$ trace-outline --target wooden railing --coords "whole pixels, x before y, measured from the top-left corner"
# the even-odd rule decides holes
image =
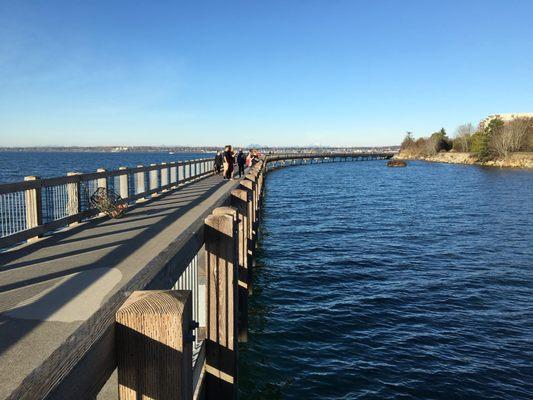
[[[0,249],[15,245],[26,240],[31,240],[47,233],[98,215],[99,211],[90,205],[89,198],[99,187],[115,190],[127,204],[132,204],[164,191],[172,190],[181,185],[213,173],[213,159],[198,159],[130,168],[122,167],[117,170],[107,171],[101,168],[94,173],[70,173],[63,177],[41,179],[34,176],[26,177],[25,181],[0,185]]]
[[[269,154],[267,157],[267,163],[273,166],[296,164],[297,162],[306,163],[307,161],[314,162],[334,162],[357,161],[390,159],[395,153],[381,152],[362,152],[358,153],[354,152],[317,152],[315,153],[295,153]]]

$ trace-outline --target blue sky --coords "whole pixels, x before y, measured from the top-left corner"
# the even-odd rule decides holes
[[[217,145],[225,143],[279,145],[386,145],[399,143],[408,129],[420,137],[443,127],[452,132],[462,122],[477,122],[489,113],[533,112],[533,1],[408,1],[333,1],[168,1],[42,1],[0,0],[0,145]]]

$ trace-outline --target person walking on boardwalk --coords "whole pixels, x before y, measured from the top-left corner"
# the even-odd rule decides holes
[[[238,154],[237,157],[238,173],[239,177],[242,177],[244,175],[245,171],[246,158],[244,154],[242,149],[240,149]]]
[[[229,145],[225,147],[224,158],[224,179],[232,179],[233,172],[234,168],[235,159],[233,154],[232,147],[233,146]]]
[[[220,174],[223,164],[223,155],[221,151],[220,152],[219,150],[215,156],[214,166],[216,175],[217,174]]]

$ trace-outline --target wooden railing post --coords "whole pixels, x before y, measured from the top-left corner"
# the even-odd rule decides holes
[[[178,162],[178,183],[182,182],[185,178],[185,167],[183,162]]]
[[[136,195],[142,194],[146,192],[145,181],[145,174],[144,170],[139,172],[135,173],[136,179]],[[145,201],[145,199],[141,197],[137,201],[137,202],[141,202]],[[144,168],[144,166],[142,165],[137,165],[137,168]]]
[[[253,230],[253,225],[255,221],[256,216],[255,215],[255,203],[254,196],[255,186],[253,181],[245,178],[240,181],[240,185],[239,188],[242,189],[246,190],[249,194],[249,199],[251,206],[250,204],[251,209],[249,214],[250,222],[250,227],[251,233]]]
[[[103,176],[97,179],[97,187],[101,187],[107,189],[107,177],[105,176]],[[101,173],[105,173],[107,170],[104,168],[98,168],[96,172]]]
[[[162,165],[161,174],[161,187],[163,188],[169,184],[169,170],[168,166],[166,162],[164,162],[160,165]],[[165,192],[168,191],[168,188],[161,190]]]
[[[127,200],[129,196],[129,187],[128,178],[127,167],[119,167],[119,171],[120,170],[125,172],[119,176],[119,184],[120,188],[119,193],[123,200],[127,201]]]
[[[235,250],[235,240],[236,232],[234,218],[230,215],[224,214],[216,215],[212,214],[205,219],[205,241],[207,273],[207,327],[206,350],[206,400],[214,400],[236,399],[237,395],[237,282],[237,266]]]
[[[257,183],[257,171],[251,171],[250,173],[245,176],[245,180],[250,180],[253,184],[253,198],[254,214],[254,218],[253,223],[257,222],[258,218],[259,202],[259,189]]]
[[[158,169],[151,169],[149,172],[149,187],[150,191],[158,189]],[[157,164],[150,164],[151,167],[157,167]],[[153,192],[152,197],[156,197],[158,193],[154,193]]]
[[[237,210],[238,224],[238,294],[239,322],[238,326],[239,332],[238,338],[239,342],[246,342],[248,333],[248,296],[251,291],[251,276],[249,264],[249,260],[253,256],[249,249],[249,224],[250,226],[249,211],[248,192],[241,189],[234,189],[231,193],[230,204]]]
[[[247,256],[246,229],[245,221],[240,211],[235,207],[218,207],[213,211],[213,215],[230,215],[234,220],[236,231],[234,237],[237,271],[238,289],[237,297],[238,305],[237,310],[238,342],[247,342],[247,313],[248,309],[247,305],[248,291],[248,273],[246,260]],[[245,205],[244,210],[248,209]],[[243,191],[246,197],[247,193]]]
[[[191,291],[181,291],[167,290],[165,291],[137,291],[132,294],[116,313],[116,339],[118,372],[119,400],[155,399],[160,400],[191,400],[193,395],[192,368],[192,338],[191,331],[192,308]]]
[[[42,225],[42,202],[41,189],[39,186],[38,188],[25,190],[24,194],[25,200],[26,228],[27,229],[33,228]],[[26,181],[33,181],[41,179],[36,176],[27,176],[23,179]],[[29,238],[28,241],[29,242],[35,241],[40,236],[34,236],[36,237]]]
[[[176,162],[171,162],[170,165],[170,179],[171,187],[173,188],[177,187],[177,183],[178,177],[177,170],[178,166],[177,166]]]
[[[71,182],[67,184],[67,215],[71,216],[81,213],[81,199],[80,182]],[[77,172],[68,172],[66,176],[74,176],[81,174]],[[69,224],[70,226],[77,224],[79,220]]]

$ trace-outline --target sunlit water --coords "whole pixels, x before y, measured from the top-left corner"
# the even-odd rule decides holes
[[[240,384],[242,399],[533,399],[533,172],[468,166],[411,162],[407,168],[387,168],[382,160],[291,167],[268,174],[262,224],[262,239],[253,282],[254,290],[251,300],[249,343],[240,346]]]
[[[44,178],[66,175],[67,172],[95,172],[97,168],[104,168],[110,170],[115,170],[122,166],[133,167],[140,165],[148,166],[152,163],[171,162],[188,159],[214,157],[212,153],[177,153],[173,154],[152,152],[124,153],[84,152],[0,152],[0,183],[23,181],[25,176],[38,176]]]

